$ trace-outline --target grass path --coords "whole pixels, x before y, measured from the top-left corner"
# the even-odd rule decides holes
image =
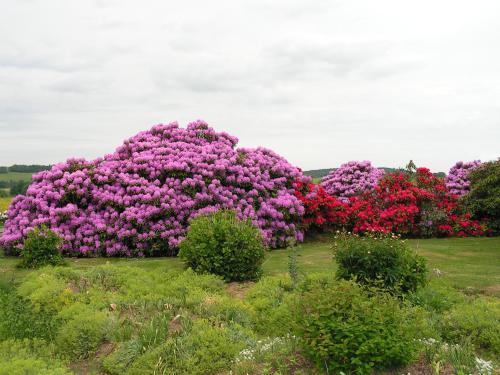
[[[442,274],[442,278],[448,281],[454,287],[471,292],[476,292],[500,296],[500,237],[492,238],[462,238],[410,240],[410,244],[420,254],[428,259],[430,269],[438,269]],[[297,261],[300,272],[308,273],[322,271],[335,271],[336,265],[332,258],[331,246],[329,240],[324,238],[304,243],[297,249]],[[144,259],[108,258],[68,258],[69,266],[77,268],[87,268],[108,262],[121,266],[136,266],[152,271],[165,268],[182,270],[184,266],[181,260],[177,258],[148,258]],[[263,267],[265,275],[273,275],[287,272],[289,252],[288,250],[274,250],[267,254]],[[2,257],[0,261],[0,277],[10,279],[18,279],[29,271],[15,269],[19,259],[13,257]]]

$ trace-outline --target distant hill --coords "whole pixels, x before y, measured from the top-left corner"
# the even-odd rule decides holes
[[[16,164],[9,167],[5,166],[0,166],[0,174],[5,174],[10,172],[25,173],[31,173],[31,174],[52,168],[51,167],[50,165],[18,165]]]
[[[306,175],[317,179],[325,176],[331,171],[336,169],[338,168],[329,168],[325,169],[321,169],[304,171],[305,176]],[[398,168],[380,167],[380,169],[382,169],[387,173],[395,172],[399,171],[403,171],[403,169],[402,168]],[[438,172],[433,174],[436,176],[439,177],[444,177],[447,175],[443,172]]]

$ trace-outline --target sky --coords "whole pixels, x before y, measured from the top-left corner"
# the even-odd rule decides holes
[[[0,0],[0,165],[23,164],[51,164],[73,157],[95,158],[113,152],[124,140],[156,124],[176,121],[183,127],[197,119],[203,119],[216,129],[237,136],[241,147],[263,146],[272,149],[305,170],[334,167],[350,160],[371,160],[375,166],[400,167],[413,159],[418,166],[426,166],[435,171],[446,171],[458,160],[490,160],[500,157],[500,4],[497,0],[423,0],[417,1],[395,0],[278,0],[180,1],[79,0]]]

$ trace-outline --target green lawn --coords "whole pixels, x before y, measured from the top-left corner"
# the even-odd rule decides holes
[[[17,181],[21,180],[26,181],[30,181],[32,176],[32,173],[18,172],[10,172],[6,173],[0,173],[0,181],[11,181],[9,180]]]
[[[455,287],[461,289],[470,289],[489,294],[494,294],[500,296],[500,237],[492,238],[458,238],[409,240],[412,247],[420,254],[427,258],[430,270],[436,269],[433,274],[439,270],[442,278],[448,281]],[[326,240],[317,241],[301,244],[298,254],[298,261],[300,269],[304,272],[335,270],[336,266],[332,259],[330,243]],[[264,264],[264,270],[266,274],[275,274],[287,271],[287,259],[289,252],[285,250],[275,250],[268,255]]]
[[[462,238],[410,240],[411,245],[420,254],[428,258],[430,270],[437,269],[442,272],[440,277],[458,289],[500,296],[500,237],[492,238]],[[300,272],[308,273],[319,271],[334,271],[336,266],[333,260],[329,241],[325,239],[318,239],[301,244],[297,251],[297,259]],[[70,258],[67,263],[72,267],[83,269],[108,262],[121,266],[136,266],[153,271],[160,268],[181,269],[185,266],[179,258],[156,258],[136,259],[114,258]],[[274,250],[267,254],[263,267],[265,275],[274,275],[287,272],[289,250]],[[0,258],[0,273],[6,278],[19,278],[28,271],[22,271],[14,268],[19,259],[12,257]]]

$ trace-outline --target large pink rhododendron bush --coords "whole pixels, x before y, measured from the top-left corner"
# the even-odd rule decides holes
[[[16,197],[9,208],[8,217],[0,243],[11,254],[18,253],[28,232],[38,225],[45,225],[60,234],[64,241],[63,250],[66,254],[87,256],[104,255],[112,256],[173,255],[184,237],[191,219],[201,214],[225,208],[234,209],[240,218],[250,218],[261,231],[267,244],[272,247],[279,247],[291,239],[302,240],[303,234],[295,225],[304,213],[304,208],[294,194],[294,181],[308,182],[309,178],[304,176],[300,170],[272,151],[262,148],[250,149],[236,148],[238,139],[225,133],[217,133],[202,120],[188,125],[186,130],[176,124],[158,125],[127,140],[113,153],[92,161],[71,159],[35,175],[26,195]]]

